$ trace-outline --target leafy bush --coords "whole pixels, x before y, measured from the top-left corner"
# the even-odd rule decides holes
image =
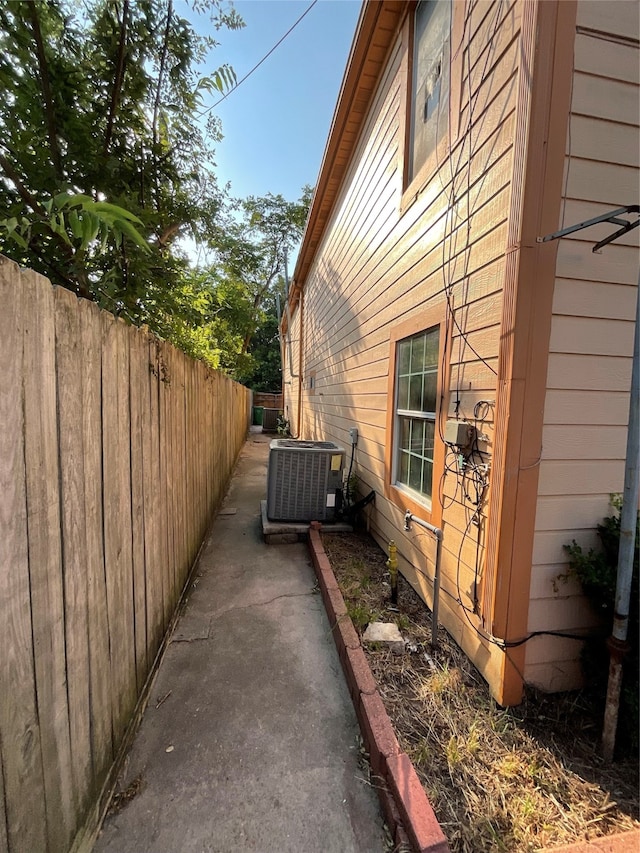
[[[569,572],[561,578],[576,577],[580,582],[583,590],[592,605],[603,618],[607,638],[611,634],[614,613],[620,528],[621,497],[612,495],[610,500],[615,513],[605,518],[597,528],[600,544],[598,549],[591,548],[585,553],[574,539],[570,545],[564,546],[569,556]],[[628,635],[629,651],[624,660],[623,678],[620,705],[618,734],[622,745],[637,750],[639,737],[639,656],[638,652],[639,630],[639,552],[640,524],[636,529],[636,543],[631,591]],[[609,659],[605,636],[590,638],[585,645],[582,661],[586,680],[603,709],[607,690]]]

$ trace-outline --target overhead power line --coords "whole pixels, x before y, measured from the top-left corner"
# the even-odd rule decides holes
[[[207,114],[238,89],[240,85],[250,77],[269,57],[291,33],[316,4],[319,0],[313,0],[308,7],[289,29],[258,63],[246,74],[240,79],[234,87],[211,106],[199,113],[199,118]]]

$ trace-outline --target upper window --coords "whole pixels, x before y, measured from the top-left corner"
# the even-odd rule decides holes
[[[450,43],[451,21],[451,0],[420,0],[414,12],[410,135],[409,133],[408,182],[412,181],[440,142],[448,135]]]
[[[394,476],[394,484],[418,493],[419,498],[430,504],[432,498],[438,381],[439,327],[435,327],[397,342],[396,365]]]

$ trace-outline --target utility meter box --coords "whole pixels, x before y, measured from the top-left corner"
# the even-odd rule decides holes
[[[446,423],[444,433],[444,439],[447,444],[459,447],[467,447],[472,444],[475,434],[475,427],[467,422],[453,419],[449,419]]]

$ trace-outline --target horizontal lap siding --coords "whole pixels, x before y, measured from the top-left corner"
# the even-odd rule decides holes
[[[431,605],[434,547],[429,535],[403,534],[401,512],[384,498],[385,450],[387,435],[389,344],[392,327],[435,306],[444,313],[444,286],[451,284],[457,327],[452,327],[450,392],[446,406],[452,415],[458,398],[460,418],[472,418],[475,404],[483,400],[494,401],[512,164],[519,48],[520,5],[482,4],[472,12],[470,33],[465,36],[460,110],[460,134],[449,163],[446,158],[414,201],[401,212],[403,160],[401,112],[404,108],[401,41],[398,36],[383,73],[368,118],[325,233],[304,286],[304,336],[301,438],[333,440],[349,448],[349,428],[356,425],[360,431],[356,459],[359,493],[376,490],[376,508],[370,512],[371,531],[383,546],[392,538],[398,543],[402,571]],[[448,629],[475,660],[490,682],[500,677],[500,651],[484,644],[460,611],[458,599],[471,606],[484,556],[484,543],[476,541],[477,529],[470,524],[471,511],[461,503],[451,475],[441,484],[451,506],[445,511],[441,616]],[[284,388],[292,412],[296,406],[295,383]],[[309,393],[307,376],[315,374],[315,392]],[[493,437],[492,414],[482,429]],[[467,80],[467,50],[471,58],[471,80]],[[451,202],[451,173],[455,182],[455,203]],[[296,313],[291,334],[296,338]]]
[[[593,626],[594,616],[586,605],[577,584],[558,583],[557,578],[568,570],[564,546],[575,540],[585,548],[597,545],[596,525],[610,512],[609,494],[623,490],[633,331],[638,269],[638,230],[631,232],[594,255],[592,245],[614,232],[614,225],[601,224],[561,239],[558,249],[542,448],[531,583],[529,630],[566,630]],[[618,40],[638,38],[638,4],[619,2],[582,2],[578,4],[571,114],[565,161],[565,190],[560,227],[565,227],[637,201],[639,188],[638,47]],[[581,681],[575,642],[546,636],[528,644],[525,674],[529,680],[554,689],[567,689]]]

